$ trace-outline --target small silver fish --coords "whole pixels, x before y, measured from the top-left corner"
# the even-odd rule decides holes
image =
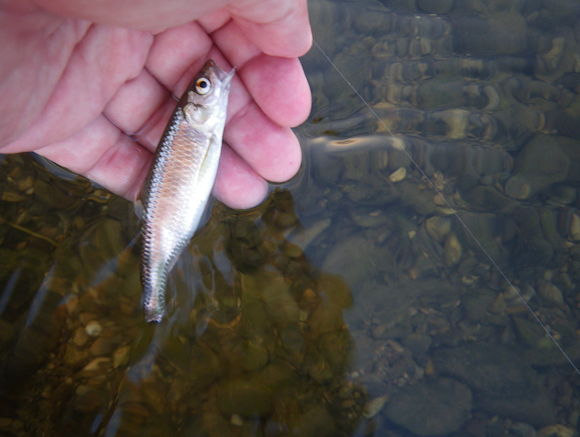
[[[211,193],[218,168],[230,86],[234,70],[226,74],[210,59],[195,77],[181,98],[162,136],[141,195],[143,206],[141,275],[145,318],[148,322],[162,320],[165,306],[164,294],[168,276],[176,261],[198,228]]]

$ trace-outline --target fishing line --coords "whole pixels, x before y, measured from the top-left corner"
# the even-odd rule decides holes
[[[438,194],[452,213],[461,224],[495,268],[504,279],[508,285],[517,295],[535,319],[540,325],[550,339],[557,347],[577,373],[580,375],[580,370],[552,335],[545,325],[535,313],[517,289],[475,236],[447,200],[413,158],[406,148],[402,147],[401,149],[415,166],[437,194]],[[361,100],[395,141],[397,139],[395,135],[358,91],[338,68],[335,64],[314,39],[313,42],[314,44],[322,54],[354,92]]]

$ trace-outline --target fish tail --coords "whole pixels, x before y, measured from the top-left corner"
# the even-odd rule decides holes
[[[165,299],[164,294],[167,274],[164,268],[162,266],[143,280],[143,302],[145,318],[147,322],[159,322],[162,320],[165,310]]]

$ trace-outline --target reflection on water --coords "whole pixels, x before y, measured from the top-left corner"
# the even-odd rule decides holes
[[[518,1],[430,0],[341,3],[317,0],[310,5],[316,40],[382,119],[380,124],[316,48],[304,58],[315,101],[311,120],[297,130],[305,151],[305,166],[296,180],[275,190],[264,204],[252,211],[234,212],[216,203],[210,222],[194,240],[172,273],[168,295],[168,316],[161,325],[144,323],[140,305],[138,226],[130,204],[84,182],[56,178],[29,156],[8,156],[0,163],[0,290],[0,435],[205,436],[375,436],[570,437],[577,435],[580,415],[579,376],[530,311],[529,306],[576,365],[580,360],[578,337],[580,255],[578,90],[580,74],[580,6],[572,0]],[[511,289],[485,252],[516,286]]]

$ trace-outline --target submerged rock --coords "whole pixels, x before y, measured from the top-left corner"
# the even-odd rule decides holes
[[[238,414],[245,417],[263,416],[272,411],[272,393],[267,388],[261,387],[252,382],[241,380],[232,380],[227,381],[217,388],[217,402],[220,409],[226,415]]]
[[[472,397],[471,390],[466,385],[451,378],[440,378],[433,382],[414,385],[395,395],[386,408],[386,415],[393,422],[408,429],[419,436],[440,436],[449,434],[459,430],[470,416],[472,405]]]
[[[512,198],[522,200],[527,199],[546,189],[555,183],[565,180],[568,173],[569,161],[566,155],[558,146],[558,141],[552,137],[545,135],[537,135],[524,147],[517,157],[515,167],[514,176],[507,181],[505,188],[506,194]]]
[[[444,348],[436,350],[432,356],[434,366],[436,371],[440,374],[454,377],[468,385],[473,390],[474,400],[474,408],[479,409],[493,415],[497,414],[513,420],[526,422],[536,426],[545,426],[554,422],[556,409],[552,395],[546,389],[540,376],[523,357],[521,353],[509,347],[490,343],[474,343],[468,345],[452,348]]]

